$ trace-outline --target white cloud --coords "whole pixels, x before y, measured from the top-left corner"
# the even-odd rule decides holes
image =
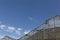
[[[27,34],[31,31],[25,31],[24,34]]]
[[[16,28],[16,27],[12,27],[12,26],[6,26],[6,25],[0,24],[0,29],[2,29],[2,30],[0,30],[1,32],[3,30],[9,33],[12,33],[12,34],[14,33],[18,35],[21,35],[21,30],[22,30],[22,28]],[[12,32],[14,32],[12,33]]]
[[[11,32],[15,31],[17,29],[14,27],[8,27],[6,31]]]
[[[18,28],[12,27],[8,27],[7,31],[10,32],[14,32],[19,35],[21,34],[21,32],[22,28]]]
[[[9,32],[16,32],[14,33],[20,35],[21,33],[22,28],[18,28],[12,27],[8,27],[6,31]]]
[[[23,30],[21,28],[17,28],[17,30]]]
[[[2,24],[1,24],[0,27],[2,29],[3,29],[7,26]]]

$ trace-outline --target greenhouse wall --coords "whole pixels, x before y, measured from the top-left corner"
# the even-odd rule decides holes
[[[46,21],[46,22],[38,27],[31,31],[26,35],[20,38],[19,40],[60,40],[60,16],[56,16],[47,20]]]

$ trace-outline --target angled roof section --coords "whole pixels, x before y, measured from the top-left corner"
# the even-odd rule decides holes
[[[60,27],[60,15],[56,15],[56,16],[49,19],[44,22],[46,23],[44,23],[33,30],[29,32],[29,33],[20,38],[22,40],[24,40],[28,38],[33,35],[39,31],[44,30],[50,28]]]

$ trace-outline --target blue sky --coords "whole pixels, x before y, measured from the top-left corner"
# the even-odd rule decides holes
[[[5,35],[10,36],[16,38],[18,38],[22,36],[31,30],[32,30],[38,26],[45,22],[45,20],[50,18],[56,15],[60,15],[60,0],[0,0],[0,37],[7,36]]]

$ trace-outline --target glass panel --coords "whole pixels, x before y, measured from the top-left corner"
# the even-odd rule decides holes
[[[48,25],[49,27],[47,28],[54,28],[54,19],[55,18],[51,19],[48,21]]]
[[[58,16],[56,17],[55,18],[55,25],[56,27],[60,27],[60,17]]]
[[[43,40],[47,40],[48,38],[48,29],[47,31],[48,27],[48,24],[43,24]]]

